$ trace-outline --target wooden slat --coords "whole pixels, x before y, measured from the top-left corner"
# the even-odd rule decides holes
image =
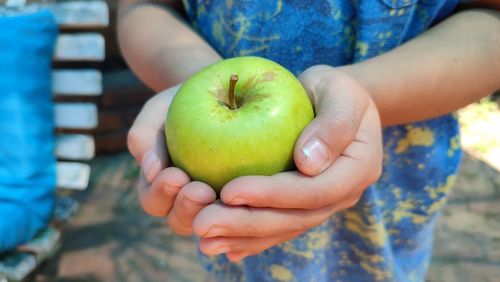
[[[103,36],[98,33],[79,33],[75,34],[61,34],[57,40],[54,58],[55,61],[104,61],[105,57],[105,41]]]
[[[34,253],[39,263],[44,260],[54,252],[61,238],[61,232],[57,229],[52,227],[48,227],[44,229],[32,240],[16,248],[16,251],[30,253]]]
[[[92,129],[97,127],[98,123],[98,117],[97,108],[95,104],[89,103],[55,103],[55,123],[56,127],[61,128],[86,129]]]
[[[82,160],[87,161],[92,159],[95,155],[95,144],[94,139],[91,135],[77,134],[58,134],[56,138],[56,155],[59,159],[72,160]]]
[[[101,71],[94,69],[59,69],[53,71],[52,78],[54,95],[71,95],[94,96],[102,95],[103,89],[103,77]]]
[[[84,190],[88,187],[90,175],[90,167],[88,164],[75,162],[63,162],[59,161],[57,164],[57,187],[63,189],[80,190]]]
[[[55,16],[57,22],[62,28],[100,28],[109,26],[109,9],[106,1],[97,1],[70,1],[58,2],[51,6],[51,9]]]
[[[0,273],[6,276],[7,281],[20,281],[27,277],[37,266],[37,260],[35,255],[30,253],[14,253],[11,255],[9,255],[0,259]]]

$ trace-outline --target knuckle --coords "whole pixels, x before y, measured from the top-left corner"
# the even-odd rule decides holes
[[[338,146],[345,147],[353,141],[356,134],[357,128],[357,123],[354,116],[352,114],[345,111],[340,111],[335,113],[335,115],[331,115],[322,122],[324,123],[323,127],[327,129],[325,132],[326,136],[325,137],[326,140],[336,140],[332,145],[332,142],[327,142],[327,146],[329,146],[331,150],[335,149],[336,152],[338,150]]]
[[[335,114],[335,118],[333,118],[334,125],[337,130],[336,134],[337,133],[341,133],[343,137],[349,141],[349,143],[353,140],[357,131],[358,125],[359,123],[353,112],[348,110],[337,110]]]
[[[132,128],[133,129],[130,129],[127,135],[127,146],[129,151],[136,157],[137,151],[137,143],[139,136],[138,132]]]
[[[326,199],[327,199],[324,191],[321,187],[316,186],[317,189],[314,189],[313,191],[311,200],[308,205],[305,206],[306,209],[313,209],[321,207],[326,204],[325,203]]]
[[[315,226],[315,225],[307,215],[300,215],[299,217],[298,215],[298,220],[296,220],[296,224],[295,224],[293,229],[292,232],[302,232],[311,228]]]
[[[193,233],[193,229],[188,225],[180,223],[182,222],[175,216],[177,215],[173,214],[169,216],[168,215],[166,223],[169,227],[176,235],[185,236],[191,235]]]
[[[260,226],[254,221],[249,221],[241,225],[242,234],[240,235],[249,236],[254,236],[259,234],[262,233],[262,227],[258,227]],[[253,218],[255,213],[254,209],[249,207],[241,207],[244,209],[246,218]]]
[[[186,214],[193,215],[197,213],[198,213],[202,206],[202,204],[194,201],[189,198],[183,193],[179,195],[181,198],[181,206],[184,211],[183,213]]]
[[[141,204],[144,211],[149,215],[155,217],[161,217],[165,216],[165,210],[160,208],[155,207],[152,205],[147,204],[146,202],[142,201]]]

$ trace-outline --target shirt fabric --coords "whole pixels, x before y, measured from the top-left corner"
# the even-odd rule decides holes
[[[256,256],[248,257],[240,263],[230,263],[225,256],[202,257],[207,268],[220,281],[424,281],[431,255],[434,227],[454,181],[461,155],[456,117],[450,114],[426,121],[386,128],[383,132],[384,150],[383,174],[378,182],[367,189],[357,205],[347,210],[337,213],[321,225],[310,230],[295,239],[274,247]],[[458,0],[351,0],[281,0],[277,1],[185,0],[184,4],[192,25],[224,58],[247,55],[261,56],[278,62],[297,75],[309,67],[318,64],[337,66],[359,62],[386,52],[415,37],[452,13]],[[401,69],[406,66],[403,61],[392,67]]]

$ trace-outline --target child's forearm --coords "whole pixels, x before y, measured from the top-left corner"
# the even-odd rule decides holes
[[[379,109],[382,121],[385,126],[406,123],[436,117],[453,111],[475,100],[492,93],[500,88],[500,13],[486,10],[470,10],[455,15],[413,40],[385,54],[361,63],[340,68],[359,81],[372,96]]]
[[[121,0],[119,9],[118,32],[121,49],[126,61],[133,70],[148,86],[158,92],[181,82],[195,73],[202,68],[220,59],[216,51],[211,47],[178,16],[174,10],[165,5],[154,4],[138,0]]]

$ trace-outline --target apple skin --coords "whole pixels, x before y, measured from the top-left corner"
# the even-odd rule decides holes
[[[303,86],[293,74],[275,62],[259,57],[237,57],[217,62],[207,67],[185,81],[174,97],[169,109],[165,126],[168,150],[174,165],[184,170],[193,180],[205,182],[218,193],[227,182],[239,176],[252,175],[271,175],[294,168],[293,153],[295,144],[302,131],[314,117],[314,110]],[[236,74],[239,78],[234,91],[238,107],[235,111],[229,108],[228,88],[231,74]]]

